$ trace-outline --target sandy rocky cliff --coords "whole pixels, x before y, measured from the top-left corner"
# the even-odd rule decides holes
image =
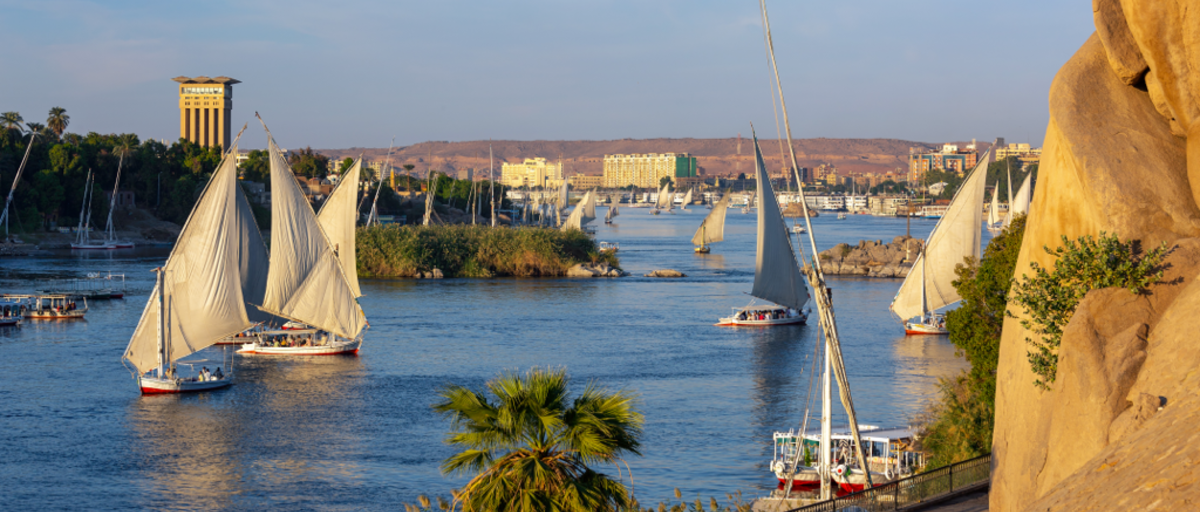
[[[1050,114],[1038,184],[1016,275],[1030,273],[1030,263],[1053,264],[1042,247],[1060,245],[1060,238],[1108,232],[1152,246],[1164,242],[1174,246],[1166,281],[1143,297],[1112,289],[1092,291],[1080,305],[1063,335],[1057,380],[1050,392],[1037,389],[1026,356],[1026,336],[1017,319],[1006,319],[1000,357],[994,443],[995,467],[990,503],[993,511],[1140,510],[1200,510],[1200,339],[1200,208],[1200,68],[1200,11],[1189,2],[1144,0],[1093,0],[1096,32],[1057,74],[1050,92]]]

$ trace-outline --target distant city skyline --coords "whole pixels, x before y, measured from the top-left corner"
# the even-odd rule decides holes
[[[67,108],[71,132],[133,132],[144,138],[176,140],[180,130],[176,76],[227,76],[239,79],[233,98],[232,132],[250,122],[242,147],[264,147],[266,138],[252,115],[260,111],[282,147],[386,147],[394,135],[399,146],[432,140],[589,140],[748,136],[751,121],[764,139],[776,137],[757,1],[616,1],[588,3],[518,0],[503,3],[342,1],[333,5],[311,1],[250,0],[207,4],[73,1],[0,2],[0,21],[9,42],[0,62],[6,72],[0,111],[19,111],[27,121],[42,122],[51,106]],[[888,138],[927,142],[996,138],[1040,146],[1047,121],[1047,93],[1053,76],[1094,30],[1090,2],[1013,1],[1004,6],[936,0],[902,3],[871,0],[823,3],[767,2],[795,137]]]

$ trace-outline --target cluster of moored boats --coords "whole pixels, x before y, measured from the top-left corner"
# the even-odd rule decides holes
[[[356,299],[361,296],[355,269],[355,230],[361,158],[345,173],[318,213],[313,211],[280,150],[267,129],[272,193],[271,250],[267,249],[245,195],[237,181],[237,140],[232,144],[190,214],[165,265],[155,269],[156,285],[122,358],[144,394],[195,392],[227,387],[233,383],[232,355],[225,363],[226,372],[218,378],[214,373],[194,371],[198,362],[182,360],[196,352],[217,344],[238,345],[237,353],[305,356],[357,354],[368,322]]]

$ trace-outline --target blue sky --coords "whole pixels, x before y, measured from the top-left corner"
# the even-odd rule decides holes
[[[234,93],[234,122],[254,122],[253,111],[260,111],[284,147],[385,147],[394,135],[399,146],[427,140],[532,139],[560,140],[671,137],[725,137],[749,133],[749,122],[774,136],[769,80],[757,0],[523,0],[489,1],[255,0],[191,2],[159,1],[0,0],[0,26],[6,41],[0,56],[0,111],[17,110],[28,120],[42,121],[50,107],[63,106],[72,117],[69,131],[135,132],[144,137],[174,139],[179,135],[174,76],[225,75],[241,80]],[[796,137],[886,137],[931,142],[1001,137],[1040,145],[1047,121],[1047,92],[1054,74],[1092,33],[1091,1],[1015,0],[1003,3],[966,0],[774,0],[768,2],[779,63]],[[242,147],[264,146],[261,129],[248,130]]]

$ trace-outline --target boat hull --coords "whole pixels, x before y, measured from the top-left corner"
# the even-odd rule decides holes
[[[66,320],[83,319],[86,310],[75,310],[73,311],[62,312],[44,311],[31,311],[26,313],[25,317],[29,319],[42,320]]]
[[[905,329],[906,335],[948,335],[948,329],[944,327],[940,327],[933,325],[929,325],[917,323],[907,322],[905,324]]]
[[[4,327],[19,326],[21,322],[21,317],[6,317],[4,318],[0,318],[0,327]]]
[[[818,472],[812,468],[800,468],[793,476],[792,482],[793,488],[820,487],[820,480]],[[786,470],[777,470],[774,473],[781,486],[786,486],[787,480]]]
[[[784,325],[788,325],[805,324],[807,319],[805,316],[799,316],[797,317],[762,320],[738,320],[732,317],[728,318],[722,318],[719,323],[715,324],[717,326],[737,326],[764,327]]]
[[[144,377],[139,379],[139,386],[143,395],[160,394],[171,394],[199,392],[225,388],[232,384],[231,377],[227,376],[218,380],[200,381],[148,378]]]
[[[265,346],[254,343],[244,344],[236,353],[243,354],[270,355],[305,356],[350,355],[357,354],[361,344],[360,340],[346,342],[339,342],[327,345],[294,347],[283,347]]]
[[[694,252],[700,254],[708,254],[712,251],[709,247],[705,246],[700,246],[702,247],[695,247]]]
[[[114,244],[85,244],[71,243],[71,250],[114,250],[118,248],[118,246]]]

